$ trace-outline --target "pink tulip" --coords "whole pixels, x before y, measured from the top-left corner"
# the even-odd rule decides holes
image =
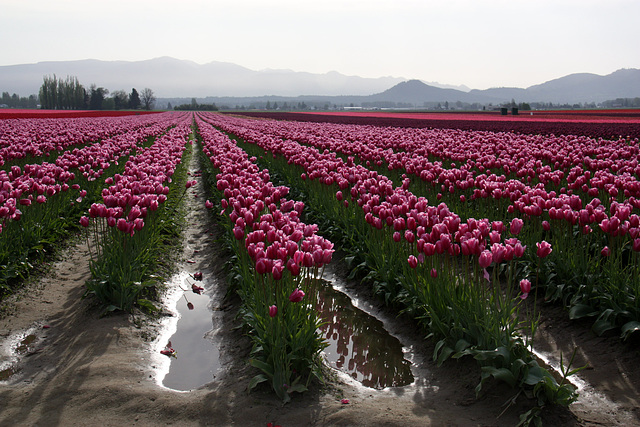
[[[524,222],[519,218],[515,218],[511,221],[510,226],[510,231],[512,235],[517,236],[520,232],[523,226]]]
[[[520,283],[520,288],[522,293],[520,296],[521,299],[526,299],[531,290],[531,282],[526,279],[522,279]]]
[[[302,300],[305,295],[303,291],[298,288],[297,288],[290,294],[289,299],[289,301],[295,303],[302,301]]]
[[[541,241],[543,242],[537,242],[536,244],[537,248],[537,252],[536,253],[539,258],[544,258],[548,256],[552,251],[551,244],[545,241]]]
[[[480,267],[484,269],[491,265],[493,258],[492,252],[488,250],[483,250],[480,255],[479,258],[479,263]]]
[[[413,255],[410,255],[408,258],[408,263],[411,268],[414,269],[417,267],[418,262],[417,258]]]
[[[260,258],[256,263],[256,264],[255,268],[257,273],[262,275],[266,273],[268,268],[268,263],[266,259],[264,258]]]
[[[276,264],[275,262],[272,268],[272,275],[275,281],[276,280],[280,280],[282,277],[282,275],[284,268],[282,265],[281,261],[278,260]]]
[[[244,230],[241,228],[236,226],[233,230],[233,233],[236,240],[242,240],[244,237]]]

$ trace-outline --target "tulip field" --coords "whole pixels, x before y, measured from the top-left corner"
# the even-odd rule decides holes
[[[478,396],[492,379],[532,393],[538,405],[527,415],[534,418],[545,405],[570,405],[578,396],[568,378],[579,371],[570,353],[564,356],[560,372],[553,372],[534,355],[539,316],[551,304],[563,306],[569,319],[589,319],[594,334],[616,334],[622,343],[639,338],[640,332],[640,123],[636,118],[580,125],[579,120],[494,122],[482,129],[480,116],[465,125],[453,120],[421,126],[393,125],[391,120],[360,124],[350,115],[289,115],[280,120],[213,113],[170,112],[112,117],[79,117],[3,118],[0,127],[0,296],[14,292],[35,266],[44,261],[60,239],[80,230],[90,247],[92,279],[87,282],[85,296],[94,298],[104,312],[158,309],[156,266],[162,257],[164,239],[179,234],[181,201],[192,184],[185,171],[185,159],[199,155],[209,200],[203,201],[225,236],[220,251],[228,251],[228,284],[242,300],[239,316],[254,347],[246,359],[256,369],[248,389],[267,386],[284,402],[324,379],[322,321],[317,311],[316,290],[326,265],[334,261],[334,250],[342,253],[352,279],[365,283],[394,311],[411,319],[434,345],[433,359],[439,364],[464,357],[478,361]]]

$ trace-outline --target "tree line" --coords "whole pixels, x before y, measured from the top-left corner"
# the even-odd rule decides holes
[[[197,103],[196,99],[193,97],[190,104],[182,104],[174,107],[173,110],[186,110],[207,111],[218,111],[218,108],[215,103],[209,104],[201,104]],[[168,105],[171,106],[170,102]]]
[[[13,108],[30,109],[37,108],[38,102],[38,97],[35,95],[31,95],[28,97],[21,97],[17,94],[10,95],[9,92],[2,92],[2,98],[0,101],[0,105],[7,106],[3,108]]]
[[[67,76],[66,79],[58,78],[55,74],[51,76],[44,76],[42,85],[39,91],[39,102],[42,109],[77,110],[87,109],[98,110],[144,109],[151,110],[155,104],[156,98],[151,88],[145,88],[138,92],[134,87],[129,94],[123,90],[117,90],[113,92],[111,97],[107,97],[109,90],[92,84],[88,90],[73,76]]]

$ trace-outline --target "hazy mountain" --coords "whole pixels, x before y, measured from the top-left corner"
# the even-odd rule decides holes
[[[472,94],[483,95],[502,102],[513,99],[519,102],[545,102],[573,104],[577,103],[594,102],[598,103],[607,100],[619,98],[631,98],[640,96],[640,69],[621,69],[605,76],[588,73],[580,73],[572,74],[524,89],[516,88],[495,88],[484,90],[473,90],[468,93]]]
[[[59,77],[74,76],[86,87],[95,84],[111,91],[149,88],[153,89],[159,101],[175,103],[193,97],[232,106],[263,102],[267,100],[282,102],[312,102],[318,105],[344,105],[421,107],[446,102],[450,104],[459,101],[464,103],[497,104],[510,101],[568,103],[600,102],[611,99],[640,97],[640,69],[622,69],[605,76],[583,73],[569,75],[526,88],[494,88],[483,90],[470,90],[465,85],[454,86],[393,77],[367,78],[344,75],[334,71],[323,74],[270,69],[255,71],[232,63],[214,62],[202,65],[189,61],[162,57],[143,61],[109,61],[89,60],[44,62],[0,67],[0,90],[25,96],[38,93],[44,76],[55,74]]]
[[[432,82],[421,80],[424,83],[430,86],[433,86],[438,88],[447,89],[455,89],[460,91],[467,92],[471,91],[471,88],[463,84],[462,85],[458,85],[442,84],[438,82]]]
[[[586,73],[572,74],[524,89],[520,88],[492,88],[484,90],[472,90],[468,92],[452,89],[444,89],[432,86],[417,80],[412,80],[400,83],[387,90],[367,98],[377,101],[390,101],[398,103],[412,103],[418,108],[426,103],[459,101],[467,103],[496,104],[514,100],[518,102],[547,102],[567,104],[599,102],[619,98],[627,98],[640,97],[640,69],[622,69],[605,76]]]
[[[486,96],[479,91],[474,91],[466,92],[449,88],[441,88],[426,84],[418,80],[411,80],[402,82],[383,92],[367,97],[372,101],[389,101],[399,103],[410,103],[416,106],[422,106],[426,103],[449,102],[484,103],[493,102],[493,98]]]
[[[604,76],[585,73],[573,74],[527,88],[527,94],[532,101],[561,102],[566,98],[568,103],[586,102],[600,102],[611,99],[620,98],[631,98],[640,96],[640,69],[621,69]]]
[[[334,71],[323,74],[317,74],[284,70],[267,70],[255,71],[232,63],[214,62],[202,65],[189,61],[165,57],[142,61],[108,61],[90,60],[43,62],[9,66],[0,66],[0,90],[25,96],[37,93],[42,84],[44,75],[54,75],[64,78],[68,75],[75,76],[86,88],[93,84],[112,90],[122,90],[129,91],[134,87],[139,90],[145,87],[152,88],[158,97],[249,96],[267,95],[296,96],[305,94],[312,95],[367,95],[382,91],[406,79],[393,77],[365,78],[354,76],[347,76]]]

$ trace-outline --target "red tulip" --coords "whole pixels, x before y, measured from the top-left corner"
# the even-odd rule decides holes
[[[418,262],[417,258],[413,255],[410,255],[408,258],[408,263],[411,268],[415,269],[417,266]]]
[[[276,316],[278,311],[277,306],[275,305],[271,305],[269,308],[269,316],[272,318]]]

